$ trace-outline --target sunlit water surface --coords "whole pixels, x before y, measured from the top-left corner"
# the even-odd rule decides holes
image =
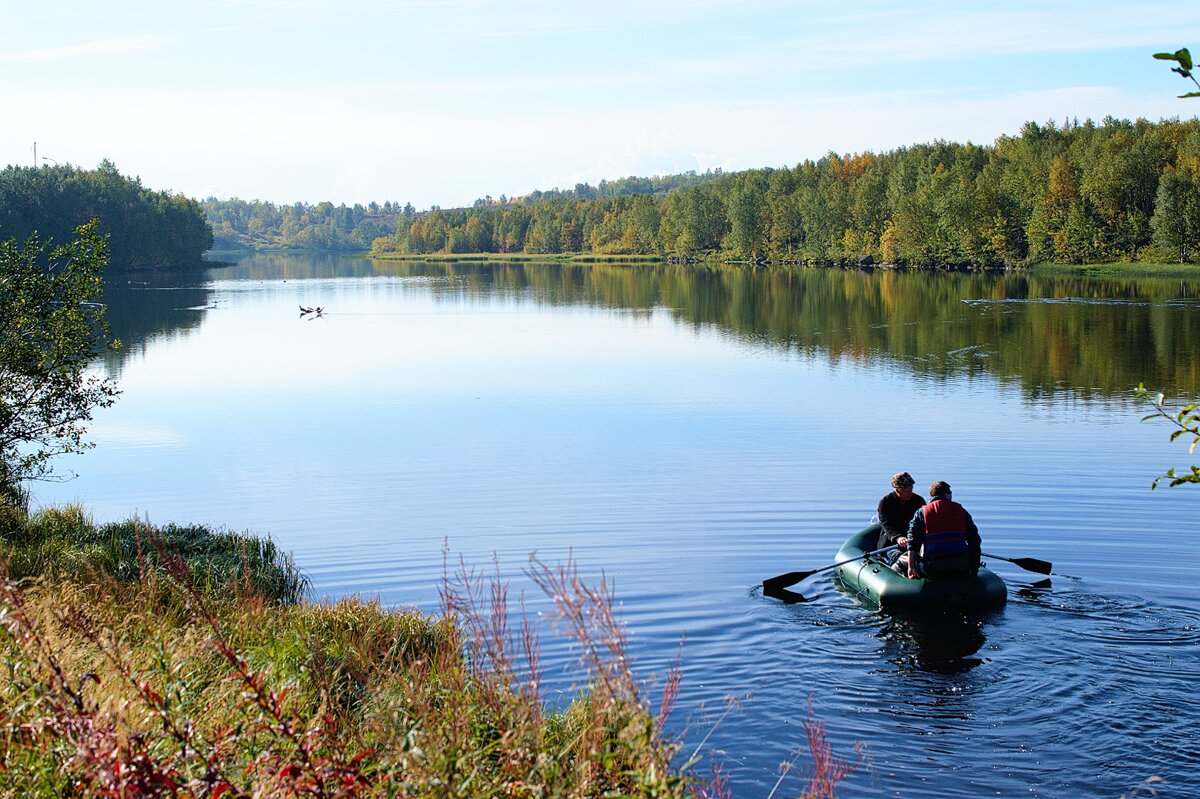
[[[686,267],[392,265],[351,259],[255,256],[202,274],[113,277],[109,287],[110,316],[126,350],[107,364],[124,394],[93,423],[94,450],[65,464],[78,478],[35,488],[39,503],[81,501],[102,521],[142,514],[155,522],[204,522],[271,535],[302,564],[317,597],[353,594],[436,609],[445,548],[471,565],[498,566],[541,625],[550,702],[560,703],[580,677],[574,656],[549,625],[549,605],[523,573],[531,553],[552,564],[573,556],[585,577],[613,581],[640,674],[660,685],[683,638],[683,688],[672,727],[723,763],[736,797],[767,797],[785,760],[798,761],[776,796],[799,795],[805,766],[803,721],[810,700],[837,753],[850,758],[861,743],[864,764],[841,785],[841,797],[1115,796],[1156,775],[1160,797],[1200,796],[1200,636],[1198,487],[1150,490],[1152,478],[1189,457],[1165,424],[1144,423],[1127,390],[1139,382],[1194,395],[1198,392],[1200,307],[1192,285],[816,271],[690,270]],[[1008,607],[982,619],[897,620],[855,606],[823,573],[796,587],[815,601],[788,607],[760,595],[763,577],[828,564],[845,536],[866,525],[893,472],[904,469],[924,484],[944,478],[980,524],[987,552],[1054,561],[1050,585],[1002,561],[990,564],[1009,582]],[[321,317],[299,315],[299,305],[326,307]]]

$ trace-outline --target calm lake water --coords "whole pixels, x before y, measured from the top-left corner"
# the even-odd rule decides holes
[[[573,655],[548,624],[548,605],[523,573],[531,553],[552,564],[572,554],[584,576],[613,580],[640,673],[662,680],[683,637],[683,690],[671,723],[724,764],[737,797],[766,797],[778,779],[778,766],[802,750],[808,702],[843,756],[864,745],[865,765],[842,783],[841,797],[1117,796],[1156,775],[1160,797],[1200,796],[1200,597],[1200,487],[1149,490],[1163,470],[1195,463],[1165,423],[1139,423],[1146,410],[1129,399],[1137,383],[1193,396],[1200,393],[1200,287],[1194,282],[639,266],[393,264],[359,259],[258,255],[201,274],[113,276],[107,293],[111,323],[127,347],[105,364],[125,392],[92,426],[96,449],[63,465],[79,477],[34,488],[38,503],[83,502],[101,521],[141,514],[156,522],[205,522],[270,535],[296,556],[319,596],[359,595],[435,609],[446,547],[472,565],[498,566],[539,618],[552,703],[578,679]],[[829,564],[844,538],[865,526],[895,471],[910,470],[921,488],[945,478],[980,525],[986,552],[1054,561],[1050,583],[998,560],[990,564],[1009,583],[1008,607],[987,617],[913,622],[863,610],[837,591],[827,572],[797,586],[815,601],[788,607],[759,594],[763,577]],[[775,796],[798,796],[804,782],[790,776]],[[323,317],[299,316],[298,305],[325,306]]]

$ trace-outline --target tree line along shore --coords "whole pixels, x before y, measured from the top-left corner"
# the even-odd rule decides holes
[[[470,209],[433,210],[373,244],[372,254],[510,252],[654,255],[685,260],[707,256],[763,262],[830,264],[882,263],[919,267],[1015,267],[1041,262],[1080,264],[1129,261],[1188,262],[1195,258],[1200,231],[1200,121],[1131,122],[1106,118],[1102,123],[1026,124],[1017,136],[1002,136],[989,146],[937,142],[906,147],[880,154],[830,155],[792,167],[709,175],[706,180],[659,196],[643,194],[592,198],[582,185],[572,195],[512,204],[480,202]]]
[[[1018,268],[1036,264],[1195,263],[1200,249],[1200,120],[1129,121],[1107,118],[1101,122],[1026,123],[1017,135],[1003,135],[987,146],[936,141],[880,153],[834,154],[788,167],[622,179],[496,199],[488,196],[465,208],[418,210],[410,203],[335,205],[331,202],[282,204],[211,197],[202,201],[147,189],[106,161],[93,171],[72,167],[8,167],[0,172],[0,238],[68,240],[76,227],[96,217],[109,237],[113,264],[132,267],[196,265],[206,250],[286,250],[369,253],[378,258],[477,257],[749,262],[763,264],[852,265],[879,264],[932,269]]]
[[[888,264],[913,268],[1016,268],[1038,263],[1083,264],[1132,262],[1185,263],[1196,261],[1200,233],[1200,120],[1131,121],[1108,118],[1101,122],[1025,123],[1019,134],[1002,136],[989,146],[938,141],[875,154],[830,155],[789,167],[621,180],[508,198],[481,198],[468,208],[415,210],[411,204],[336,206],[332,204],[277,206],[270,203],[207,199],[203,205],[221,246],[369,251],[373,257],[555,256],[628,257],[678,261],[715,260],[822,265]]]
[[[96,219],[98,233],[106,238],[110,263],[129,268],[158,268],[195,267],[202,264],[202,255],[213,246],[212,231],[197,201],[184,196],[146,188],[139,179],[123,176],[112,162],[105,160],[97,168],[89,170],[69,165],[33,167],[9,166],[0,171],[0,242],[12,239],[22,242],[36,235],[42,243],[64,244],[74,239],[78,228]]]

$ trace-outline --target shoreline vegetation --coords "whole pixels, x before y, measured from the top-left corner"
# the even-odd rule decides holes
[[[583,253],[562,253],[558,254],[538,253],[484,253],[462,254],[438,253],[418,254],[389,252],[377,254],[371,253],[365,254],[370,260],[399,261],[438,263],[444,262],[479,263],[497,262],[508,263],[559,263],[582,264],[594,263],[605,264],[662,264],[669,261],[663,257],[656,255],[610,255]]]
[[[587,185],[515,205],[483,200],[468,209],[434,209],[373,244],[372,253],[544,252],[659,255],[686,260],[705,253],[719,253],[723,259],[812,265],[867,266],[882,264],[958,270],[1019,267],[1044,261],[1077,264],[1134,261],[1194,261],[1200,234],[1200,120],[1130,121],[1107,118],[1101,122],[1026,123],[1018,136],[1001,136],[989,147],[940,141],[880,153],[836,154],[786,167],[706,175],[704,181],[665,193],[596,197]]]
[[[511,628],[505,586],[498,573],[488,579],[463,564],[447,569],[441,614],[384,608],[377,600],[308,601],[306,581],[295,564],[268,539],[192,526],[155,527],[140,520],[96,526],[77,505],[30,513],[0,504],[0,644],[8,673],[0,688],[0,794],[29,796],[316,797],[431,796],[466,797],[730,796],[720,765],[684,747],[664,726],[681,683],[678,663],[662,682],[656,702],[633,675],[610,588],[585,586],[573,565],[549,566],[532,560],[528,575],[556,602],[560,625],[581,654],[581,683],[565,708],[553,709],[539,688],[538,632],[526,620]],[[833,796],[837,782],[859,764],[834,757],[811,710],[805,728],[814,761],[805,796]]]
[[[36,239],[57,245],[73,240],[79,227],[97,220],[96,232],[106,243],[110,262],[131,269],[194,268],[203,264],[202,255],[213,246],[212,231],[198,202],[186,197],[144,187],[139,179],[121,175],[112,161],[104,160],[96,169],[87,170],[71,165],[31,167],[8,166],[0,171],[0,241]]]
[[[764,265],[872,266],[880,264],[963,271],[1019,268],[1042,262],[1077,264],[1197,261],[1200,242],[1200,119],[1131,122],[1109,117],[1100,122],[1026,123],[1017,135],[1003,135],[987,146],[936,141],[878,153],[830,154],[789,167],[637,178],[535,192],[523,197],[480,198],[470,207],[418,211],[411,205],[288,205],[209,198],[204,204],[219,246],[359,252],[368,249],[374,257],[434,255],[523,257],[528,255],[657,257],[682,262],[711,258]]]
[[[935,141],[878,153],[829,154],[785,167],[627,178],[496,199],[486,196],[469,207],[417,211],[411,203],[341,205],[188,198],[144,188],[138,178],[123,177],[109,160],[90,171],[72,165],[0,169],[0,239],[69,240],[74,229],[96,217],[109,241],[113,265],[128,268],[196,267],[205,251],[369,253],[372,258],[565,259],[580,262],[648,262],[912,268],[953,271],[1016,269],[1042,263],[1083,265],[1195,263],[1200,257],[1200,119],[1124,120],[1108,117],[1101,121],[1027,122],[1017,135],[1002,135],[989,145]]]
[[[603,255],[580,253],[546,254],[530,253],[490,253],[458,254],[446,253],[406,254],[388,253],[355,253],[353,257],[364,257],[370,260],[425,263],[543,263],[635,265],[691,264],[754,267],[798,267],[823,268],[818,266],[790,261],[762,261],[731,260],[716,252],[684,259],[654,255]],[[956,270],[947,270],[943,267],[920,267],[878,263],[829,265],[838,268],[907,271],[988,271],[1053,275],[1087,275],[1133,277],[1200,278],[1200,264],[1185,264],[1142,262],[1127,262],[1084,264],[1066,264],[1040,262],[1026,265],[986,269],[966,267]]]
[[[906,266],[879,263],[865,264],[814,265],[787,261],[770,261],[755,262],[728,258],[719,253],[705,254],[684,259],[658,255],[608,255],[584,253],[473,253],[469,254],[437,253],[416,254],[387,252],[379,253],[360,251],[343,253],[345,257],[384,262],[442,264],[544,264],[636,266],[689,265],[708,267],[850,269],[863,271],[930,272],[986,272],[1048,276],[1110,277],[1129,278],[1200,279],[1200,263],[1115,262],[1111,263],[1073,264],[1042,262],[1013,266],[988,268],[965,266],[959,268]],[[239,259],[247,255],[296,254],[303,251],[292,249],[235,249],[211,250],[206,254],[206,265],[212,268],[231,266]]]
[[[1142,263],[1055,264],[1051,263],[1034,264],[1023,270],[1031,274],[1048,276],[1061,275],[1088,277],[1139,277],[1193,280],[1200,279],[1200,264],[1161,264],[1160,263]]]

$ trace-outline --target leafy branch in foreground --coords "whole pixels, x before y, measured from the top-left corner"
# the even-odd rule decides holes
[[[1200,441],[1200,404],[1191,402],[1174,412],[1167,407],[1165,395],[1161,392],[1152,397],[1144,385],[1139,384],[1134,393],[1135,398],[1151,402],[1155,408],[1155,412],[1143,417],[1142,421],[1164,418],[1177,428],[1169,437],[1172,442],[1183,436],[1193,436],[1189,449],[1189,454],[1194,454]],[[1168,469],[1166,473],[1153,481],[1152,488],[1157,488],[1159,482],[1165,479],[1170,479],[1169,487],[1173,487],[1186,483],[1200,483],[1200,468],[1192,464],[1189,472],[1177,473],[1174,468]]]
[[[1173,67],[1172,71],[1177,73],[1185,79],[1189,79],[1200,88],[1200,83],[1192,72],[1193,68],[1192,56],[1187,48],[1182,48],[1172,53],[1156,53],[1152,56],[1156,59],[1176,62],[1179,66]],[[1191,92],[1178,96],[1181,98],[1200,97],[1200,92]]]
[[[94,221],[77,229],[77,238],[47,252],[47,245],[32,237],[20,245],[14,240],[0,241],[0,391],[0,495],[11,499],[18,495],[21,482],[50,475],[50,460],[57,455],[82,451],[90,445],[83,439],[94,408],[110,406],[118,393],[114,381],[85,372],[90,361],[100,346],[120,347],[119,341],[109,342],[103,304],[98,302],[102,287],[102,272],[107,263],[107,244]]]

